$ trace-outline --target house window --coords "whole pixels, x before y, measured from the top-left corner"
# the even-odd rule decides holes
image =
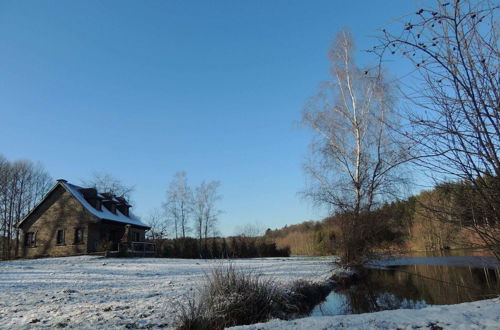
[[[102,211],[102,202],[100,200],[96,200],[95,203],[95,208],[100,211],[101,209]]]
[[[140,233],[136,232],[134,233],[135,237],[135,241],[138,242],[140,241]]]
[[[24,246],[27,247],[35,247],[35,233],[33,232],[27,232],[25,235],[25,239]]]
[[[58,230],[56,236],[56,244],[59,245],[64,245],[65,243],[65,237],[64,230]]]
[[[74,244],[79,244],[83,243],[83,229],[81,228],[76,228],[75,231],[74,240]]]

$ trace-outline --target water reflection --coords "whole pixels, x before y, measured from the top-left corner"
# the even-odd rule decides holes
[[[408,266],[389,266],[382,269],[368,269],[366,279],[348,289],[332,292],[323,303],[319,305],[313,310],[312,315],[327,315],[354,314],[404,308],[420,308],[430,305],[445,305],[491,298],[500,294],[500,268],[489,268],[442,266],[421,264]]]

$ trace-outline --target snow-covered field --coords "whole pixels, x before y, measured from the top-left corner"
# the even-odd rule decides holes
[[[0,262],[0,329],[71,327],[93,329],[124,328],[170,328],[176,326],[176,318],[182,307],[203,283],[205,275],[214,265],[220,265],[218,261],[174,259],[108,259],[97,257],[83,256],[79,257],[56,258]],[[276,320],[263,324],[248,326],[241,329],[335,329],[339,328],[370,329],[382,328],[387,329],[413,329],[418,328],[443,329],[500,329],[500,299],[495,299],[457,305],[431,307],[419,310],[398,310],[367,314],[326,317],[312,317],[289,321]],[[299,278],[315,280],[326,279],[332,272],[331,258],[295,258],[238,259],[232,262],[237,268],[263,274],[272,277],[280,285]]]
[[[175,327],[176,318],[184,304],[196,293],[213,266],[220,264],[221,261],[176,259],[108,259],[91,256],[11,261],[0,262],[0,329],[12,329],[42,327],[72,327],[93,329],[122,328]],[[331,258],[292,258],[236,259],[232,261],[237,268],[256,272],[273,278],[279,283],[285,283],[299,278],[315,280],[328,277],[331,271]]]

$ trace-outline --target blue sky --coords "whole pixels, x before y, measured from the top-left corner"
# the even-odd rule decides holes
[[[343,27],[351,28],[359,50],[368,49],[375,43],[376,30],[393,19],[413,11],[419,6],[417,1],[67,1],[3,1],[0,5],[0,152],[10,160],[25,159],[42,162],[52,176],[78,183],[96,171],[108,172],[128,184],[134,185],[135,212],[143,216],[163,202],[167,185],[176,171],[186,171],[191,184],[195,185],[204,180],[220,180],[223,199],[219,206],[224,212],[219,219],[222,234],[232,234],[238,225],[259,222],[262,226],[274,228],[311,219],[319,220],[325,215],[297,196],[305,183],[301,167],[310,138],[309,133],[296,125],[305,102],[316,90],[320,82],[328,78],[327,51],[336,33]],[[370,60],[360,50],[360,62]]]

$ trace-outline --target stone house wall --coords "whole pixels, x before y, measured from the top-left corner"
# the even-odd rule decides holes
[[[67,191],[59,185],[42,203],[20,228],[19,256],[29,258],[47,256],[64,256],[84,254],[88,253],[89,224],[99,221],[100,220],[91,214]],[[26,247],[25,244],[26,233],[33,232],[35,236],[35,247]],[[81,243],[75,245],[75,230],[78,228],[83,231],[83,239]],[[58,230],[64,230],[64,244],[57,244],[57,234]]]

